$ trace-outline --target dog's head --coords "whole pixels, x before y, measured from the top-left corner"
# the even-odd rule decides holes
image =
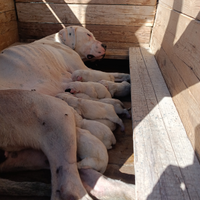
[[[106,45],[95,39],[94,35],[88,30],[82,27],[78,26],[69,26],[59,31],[59,36],[62,43],[68,46],[74,50],[79,54],[82,59],[100,59],[104,57],[106,49]]]

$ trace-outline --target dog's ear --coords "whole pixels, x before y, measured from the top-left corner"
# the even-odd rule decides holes
[[[71,27],[67,27],[59,31],[59,35],[60,39],[62,42],[64,44],[68,46],[73,49],[75,49],[76,40],[75,31],[75,27],[69,26]]]

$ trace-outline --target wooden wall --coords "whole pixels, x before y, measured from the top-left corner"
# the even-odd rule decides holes
[[[71,25],[81,25],[92,31],[97,39],[107,44],[109,49],[122,50],[126,50],[128,56],[128,48],[132,46],[149,45],[150,38],[156,10],[156,0],[16,0],[16,4],[19,22],[19,34],[22,42],[32,41],[59,31],[62,27],[62,25],[66,26]]]
[[[200,0],[195,0],[191,1],[185,0],[160,0],[159,3],[154,26],[150,45],[152,50],[155,54],[159,65],[169,89],[173,97],[173,100],[179,113],[186,130],[189,138],[200,159],[200,8]]]
[[[18,33],[16,17],[14,2],[14,0],[0,0],[1,1],[0,4],[0,51],[5,48],[14,43],[18,41]]]

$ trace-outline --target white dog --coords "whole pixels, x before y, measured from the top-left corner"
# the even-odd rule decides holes
[[[77,111],[78,114],[87,119],[93,119],[91,120],[100,119],[107,119],[111,121],[120,125],[121,126],[121,130],[124,131],[124,125],[122,121],[117,115],[115,111],[113,106],[109,104],[104,103],[91,100],[83,99],[82,99],[75,97],[69,93],[61,93],[55,96],[66,102]]]
[[[111,94],[110,93],[105,86],[99,83],[93,82],[83,82],[75,81],[77,82],[73,82],[69,83],[67,87],[66,86],[66,90],[69,89],[70,89],[70,93],[84,93],[93,98],[99,98],[97,99],[107,98],[111,98]]]
[[[78,156],[81,160],[78,163],[78,167],[79,169],[86,168],[91,168],[102,173],[104,173],[107,167],[108,161],[108,155],[107,150],[101,141],[94,136],[87,130],[76,128],[77,132],[77,152]]]
[[[93,135],[103,142],[103,143],[107,149],[111,149],[112,147],[116,142],[115,136],[114,135],[111,130],[107,126],[102,123],[99,122],[95,120],[91,120],[83,119],[82,121],[81,128],[88,130]]]
[[[36,92],[17,90],[0,90],[0,139],[0,148],[7,152],[14,151],[18,151],[29,148],[42,150],[47,157],[50,164],[52,177],[52,199],[56,199],[57,193],[56,191],[59,190],[60,197],[64,199],[69,199],[73,197],[76,199],[90,199],[80,180],[76,164],[76,151],[77,147],[76,142],[76,127],[73,110],[63,101],[47,95],[42,95]],[[70,190],[72,186],[75,190]]]
[[[75,93],[74,96],[76,96],[78,98],[88,99],[101,102],[106,103],[113,105],[116,113],[119,114],[125,114],[127,118],[130,118],[131,117],[127,109],[125,109],[124,105],[119,99],[109,98],[101,98],[103,99],[92,98],[86,94],[84,93]]]
[[[111,81],[102,80],[98,82],[102,84],[108,89],[108,90],[113,98],[113,96],[118,97],[122,97],[130,94],[130,90],[131,86],[130,83],[129,83],[126,81],[124,81],[120,83],[113,82]]]
[[[73,26],[63,29],[57,33],[32,43],[24,45],[13,46],[2,51],[0,55],[0,90],[11,89],[19,89],[15,91],[1,91],[1,112],[0,128],[5,131],[0,133],[0,148],[6,151],[19,151],[25,148],[41,149],[47,157],[50,164],[52,176],[52,192],[51,199],[91,199],[88,195],[80,180],[76,162],[76,130],[73,110],[66,103],[50,96],[40,95],[34,92],[31,93],[19,90],[35,90],[39,93],[54,96],[59,93],[64,92],[69,82],[72,82],[71,73],[79,69],[89,70],[84,64],[81,58],[91,59],[93,57],[98,59],[103,57],[105,53],[105,45],[95,39],[91,32],[82,27]],[[123,197],[124,192],[122,189],[121,193]],[[34,152],[36,157],[38,152]]]
[[[72,80],[75,81],[79,81],[86,82],[91,81],[96,82],[102,80],[106,80],[113,81],[113,83],[115,79],[114,76],[108,73],[99,71],[91,70],[77,70],[72,73]]]
[[[35,92],[19,90],[0,90],[0,138],[4,138],[0,142],[0,147],[6,152],[7,160],[0,165],[0,169],[7,171],[15,169],[38,169],[51,168],[52,182],[52,190],[51,199],[71,199],[91,200],[87,193],[88,192],[102,199],[113,199],[118,196],[124,200],[134,199],[132,195],[134,191],[134,186],[125,184],[120,182],[105,178],[91,168],[95,168],[103,172],[107,162],[107,151],[103,144],[97,139],[86,133],[79,132],[76,138],[76,117],[74,114],[74,110],[63,101],[57,98]],[[28,183],[20,184],[5,180],[0,179],[0,193],[7,195],[32,195],[34,191],[40,195],[45,195],[49,193],[50,189],[49,185],[34,183]],[[77,167],[76,152],[77,148],[76,141],[80,142],[79,157],[83,159],[83,163],[79,162],[79,167],[90,167],[86,170],[80,169],[78,174]],[[44,191],[38,193],[36,189],[36,185],[41,187]],[[11,186],[19,189],[19,193],[11,189]],[[25,186],[29,192],[23,191]],[[92,187],[91,182],[96,183]],[[106,189],[105,184],[110,186]],[[80,181],[79,173],[81,173],[81,179]],[[89,152],[93,147],[94,151]],[[127,193],[128,188],[131,192]],[[14,152],[15,156],[10,152]],[[98,161],[98,165],[94,164]],[[100,145],[100,148],[96,147]]]

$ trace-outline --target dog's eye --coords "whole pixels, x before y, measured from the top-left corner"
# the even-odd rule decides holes
[[[88,33],[86,34],[90,37],[92,36]]]

